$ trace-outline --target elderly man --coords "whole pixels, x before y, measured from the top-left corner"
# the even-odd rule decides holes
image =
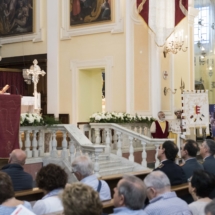
[[[111,198],[110,188],[106,182],[102,180],[98,180],[96,175],[94,174],[93,173],[93,164],[91,160],[86,156],[78,156],[80,157],[76,157],[72,163],[72,171],[78,180],[79,181],[90,186],[96,191],[99,193],[101,201],[110,200]]]
[[[165,115],[161,110],[159,113],[158,111],[158,116],[159,120],[154,121],[151,126],[150,131],[153,138],[167,138],[169,134],[169,125],[168,121],[165,120]]]
[[[198,144],[194,140],[188,139],[183,145],[181,148],[181,155],[182,157],[185,161],[185,163],[181,166],[185,174],[187,179],[191,177],[192,176],[194,171],[196,170],[203,169],[203,166],[198,162],[196,158],[198,150],[199,150]]]
[[[204,170],[205,170],[215,175],[215,160],[214,156],[215,152],[215,141],[214,141],[210,139],[206,139],[202,144],[200,147],[200,154],[202,157],[204,162],[203,163]]]
[[[134,176],[131,176],[127,175],[122,178],[114,189],[113,204],[114,202],[114,214],[119,215],[146,215],[146,213],[141,209],[144,207],[144,203],[146,198],[146,191],[145,187],[140,179]]]
[[[149,199],[149,204],[145,209],[144,211],[149,215],[165,215],[169,214],[186,215],[192,215],[186,202],[179,198],[177,196],[175,192],[171,192],[171,187],[170,182],[168,178],[164,173],[160,171],[155,171],[157,172],[153,172],[146,176],[145,180],[144,178],[144,183],[146,187],[147,191],[147,195]]]
[[[171,185],[178,185],[187,182],[187,180],[184,172],[181,167],[174,162],[178,152],[178,148],[174,142],[170,141],[165,141],[159,148],[158,154],[157,156],[161,163],[154,171],[155,171],[159,170],[164,172],[168,177],[171,183]]]
[[[205,215],[215,215],[215,199],[209,203],[205,208]]]
[[[23,170],[24,164],[25,166],[26,155],[24,151],[20,149],[14,149],[10,155],[9,162],[9,164],[5,166],[1,169],[1,171],[7,173],[11,178],[13,185],[14,191],[17,191],[31,189],[33,188],[33,179],[31,175]]]

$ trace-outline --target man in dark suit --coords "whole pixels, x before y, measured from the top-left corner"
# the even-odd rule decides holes
[[[203,166],[198,162],[196,158],[197,154],[197,153],[199,149],[198,145],[194,140],[188,139],[183,145],[181,149],[181,155],[185,162],[182,166],[183,172],[184,170],[187,179],[191,177],[192,176],[194,171],[199,169],[203,169]]]
[[[170,141],[165,141],[160,147],[158,152],[158,156],[157,156],[161,163],[154,171],[159,170],[164,172],[168,177],[170,181],[171,185],[178,185],[184,183],[188,182],[187,181],[185,174],[181,167],[174,162],[178,152],[178,150],[177,146],[174,142]]]
[[[203,164],[204,170],[209,172],[215,175],[215,160],[214,156],[215,152],[215,141],[214,141],[210,139],[207,139],[201,144],[200,149],[200,155],[202,156],[203,160]]]
[[[24,151],[20,149],[15,149],[15,151],[14,149],[10,155],[9,162],[9,163],[1,169],[1,171],[7,173],[11,178],[13,185],[14,191],[17,191],[31,189],[33,188],[33,179],[31,175],[23,170],[23,167],[25,163],[26,157],[26,155]]]

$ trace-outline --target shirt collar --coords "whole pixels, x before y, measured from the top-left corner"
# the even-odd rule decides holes
[[[186,163],[188,160],[197,159],[194,157],[192,157],[185,160]]]
[[[211,157],[211,155],[207,156],[203,159],[204,162],[206,158]]]
[[[113,209],[114,210],[114,215],[115,213],[124,212],[124,213],[127,212],[126,214],[129,214],[129,213],[132,214],[132,212],[131,211],[134,211],[134,210],[130,209],[124,206],[121,207],[118,207]],[[135,210],[135,211],[139,211],[139,210]],[[141,210],[141,209],[140,210]]]
[[[59,193],[63,191],[63,189],[61,188],[56,189],[51,191],[42,198],[42,199],[46,199],[46,198],[54,196],[58,196]]]
[[[80,182],[85,183],[87,181],[88,182],[93,181],[98,178],[97,177],[94,173],[93,175],[88,176],[82,179]]]
[[[177,197],[175,192],[167,192],[165,193],[160,195],[154,198],[149,201],[151,203],[153,203],[160,200],[161,199],[166,199],[170,198]]]

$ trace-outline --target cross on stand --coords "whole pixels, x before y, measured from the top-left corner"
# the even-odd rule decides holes
[[[33,61],[33,65],[30,67],[31,68],[26,70],[27,75],[32,75],[32,81],[34,84],[34,92],[33,94],[35,98],[34,109],[36,109],[38,113],[40,113],[41,107],[40,108],[41,97],[40,93],[37,92],[37,85],[39,81],[39,75],[45,76],[44,75],[47,73],[42,70],[41,72],[41,68],[38,65],[38,61],[36,59]],[[39,103],[38,101],[39,99]]]

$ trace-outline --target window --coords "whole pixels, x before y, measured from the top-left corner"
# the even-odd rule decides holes
[[[205,6],[207,7],[200,7],[198,8],[199,12],[198,16],[195,18],[194,23],[194,40],[195,44],[199,41],[201,41],[201,43],[209,43],[209,6]]]

